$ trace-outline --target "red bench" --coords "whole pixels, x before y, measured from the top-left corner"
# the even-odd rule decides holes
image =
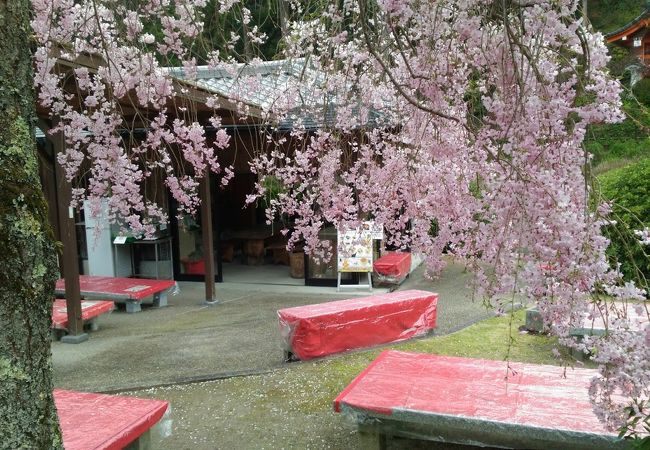
[[[110,312],[114,309],[114,305],[113,301],[82,301],[81,305],[82,313],[82,319],[84,327],[88,327],[93,331],[98,330],[98,318],[102,315]],[[66,300],[58,299],[53,302],[52,321],[53,338],[58,339],[67,331],[68,323],[67,309]]]
[[[371,296],[284,309],[278,311],[279,323],[284,346],[285,360],[298,359],[305,360],[353,349],[361,348],[403,340],[427,333],[435,327],[437,314],[437,294],[425,291],[409,290]]]
[[[408,437],[424,440],[500,448],[610,450],[627,448],[628,442],[618,438],[616,433],[607,431],[594,413],[588,395],[589,382],[597,373],[596,369],[566,369],[561,367],[509,362],[509,370],[505,362],[390,351],[385,351],[361,373],[335,400],[334,408],[356,422],[365,448],[385,448],[387,435]]]
[[[131,397],[79,392],[55,389],[53,393],[58,413],[63,439],[64,449],[69,450],[93,450],[144,449],[150,447],[150,431],[153,426],[160,421],[168,408],[168,401],[154,400]]]
[[[153,305],[156,307],[163,307],[167,305],[167,292],[176,287],[176,282],[172,280],[140,279],[132,278],[122,278],[98,276],[81,275],[79,278],[81,296],[85,298],[111,300],[116,303],[125,303],[127,313],[133,313],[141,311],[141,304],[142,300],[148,297],[153,297]],[[56,284],[55,293],[58,297],[65,295],[65,280],[59,279]]]
[[[377,274],[379,281],[383,282],[400,284],[409,275],[411,266],[411,254],[407,252],[392,252],[384,255],[377,259],[373,264],[373,271]]]

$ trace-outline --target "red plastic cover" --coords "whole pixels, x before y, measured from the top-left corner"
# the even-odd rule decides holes
[[[589,369],[565,369],[561,367],[516,363],[509,363],[512,370],[508,370],[506,362],[391,351],[385,351],[335,399],[334,406],[338,413],[343,405],[353,408],[388,415],[404,410],[480,419],[492,424],[501,423],[520,424],[535,427],[570,430],[610,435],[594,414],[588,396],[589,380],[598,373]]]
[[[113,310],[115,304],[111,301],[89,301],[85,300],[81,302],[82,316],[82,320],[86,321]],[[67,309],[66,300],[57,299],[53,302],[52,327],[56,329],[67,329],[68,323]]]
[[[279,310],[278,314],[281,332],[285,347],[300,359],[304,360],[353,349],[403,340],[424,334],[436,326],[438,294],[415,290],[408,290],[385,294],[297,307]]]
[[[373,265],[374,271],[381,275],[400,279],[405,277],[409,274],[411,266],[411,254],[407,252],[395,252],[391,253],[387,253],[376,260]]]
[[[159,421],[169,406],[167,401],[154,400],[131,397],[87,393],[55,389],[53,393],[55,402],[58,412],[63,437],[64,449],[69,450],[92,450],[105,449],[116,450],[121,449],[135,440]]]
[[[166,290],[175,286],[175,281],[171,280],[140,279],[132,278],[122,278],[98,276],[80,275],[79,279],[81,295],[87,297],[102,297],[114,299],[133,300],[141,300],[149,296]],[[56,284],[55,291],[57,295],[65,295],[65,279],[59,279]]]

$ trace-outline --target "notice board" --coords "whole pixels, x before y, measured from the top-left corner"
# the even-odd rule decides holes
[[[337,266],[339,272],[373,272],[373,239],[381,239],[382,235],[383,227],[372,222],[363,222],[361,227],[353,230],[337,230]]]

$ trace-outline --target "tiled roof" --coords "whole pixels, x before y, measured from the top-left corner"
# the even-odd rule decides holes
[[[618,29],[611,32],[605,34],[605,38],[609,38],[621,33],[630,28],[633,27],[640,22],[645,19],[650,18],[650,7],[647,7],[641,14],[631,21],[624,25]]]
[[[326,75],[314,69],[306,58],[266,61],[253,64],[240,64],[228,69],[216,69],[205,66],[199,66],[195,77],[187,77],[183,68],[167,68],[172,76],[212,93],[243,104],[256,107],[268,114],[268,118],[277,128],[290,129],[300,122],[307,129],[325,128],[335,126],[336,122],[336,94],[325,90]],[[378,114],[371,111],[365,125],[374,125]],[[279,117],[270,116],[278,110],[286,112]],[[352,113],[358,115],[359,107]]]

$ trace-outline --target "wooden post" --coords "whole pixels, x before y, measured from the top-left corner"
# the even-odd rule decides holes
[[[55,168],[57,200],[60,238],[63,245],[63,253],[61,261],[62,273],[65,283],[65,293],[68,321],[68,334],[62,337],[61,342],[68,343],[80,343],[88,339],[88,335],[83,330],[79,277],[79,268],[76,233],[73,210],[70,206],[71,194],[71,184],[66,180],[64,170],[56,160],[56,156],[65,150],[65,141],[62,133],[57,133],[50,138],[54,149],[55,160],[54,164]]]
[[[214,241],[212,221],[211,196],[210,187],[210,175],[208,170],[201,182],[201,219],[203,252],[205,267],[205,304],[211,305],[219,303],[215,296],[215,276],[214,253],[213,241]]]

